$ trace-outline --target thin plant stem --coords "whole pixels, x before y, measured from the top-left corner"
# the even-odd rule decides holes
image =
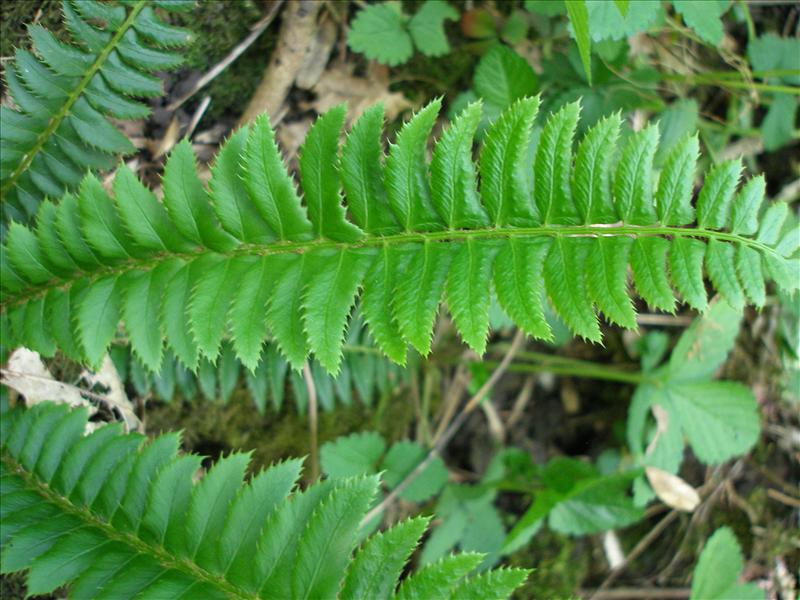
[[[487,394],[509,367],[516,353],[524,342],[525,333],[518,329],[506,354],[487,380],[467,402],[461,411],[435,443],[426,456],[381,502],[370,510],[362,519],[360,526],[363,527],[380,514],[417,478],[442,451],[464,423],[471,412],[475,410]]]
[[[311,481],[316,481],[319,476],[318,434],[318,406],[316,389],[308,361],[305,361],[302,369],[304,381],[308,392],[309,412],[310,448],[310,475]]]
[[[572,358],[529,351],[518,351],[517,355],[518,361],[514,361],[508,368],[509,372],[530,373],[550,372],[557,375],[599,379],[624,383],[638,384],[645,383],[648,379],[645,374],[635,371],[625,371],[618,368]],[[491,366],[500,364],[496,361],[482,361],[484,365]]]

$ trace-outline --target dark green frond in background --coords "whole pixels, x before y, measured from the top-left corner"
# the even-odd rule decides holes
[[[106,425],[85,436],[86,410],[71,410],[64,404],[41,403],[30,409],[3,413],[0,434],[0,498],[2,573],[11,573],[27,569],[28,594],[47,594],[68,584],[71,598],[146,599],[183,598],[228,599],[283,598],[376,600],[383,598],[505,598],[526,579],[527,570],[503,569],[467,577],[481,561],[481,555],[451,556],[406,578],[395,592],[405,564],[426,528],[428,519],[413,518],[357,544],[360,523],[373,501],[380,480],[375,476],[330,479],[301,491],[296,488],[303,461],[291,460],[274,465],[243,482],[250,456],[238,452],[222,458],[207,472],[199,476],[201,456],[178,454],[179,434],[169,434],[149,441],[139,434],[122,434],[119,425]]]
[[[100,2],[96,0],[63,0],[63,15],[71,41],[66,44],[41,25],[30,25],[29,30],[33,51],[17,49],[14,62],[5,67],[5,82],[15,107],[0,107],[0,189],[4,224],[12,219],[23,222],[30,220],[43,198],[58,199],[66,192],[77,188],[87,171],[112,169],[116,156],[134,151],[132,143],[111,123],[109,119],[140,119],[149,115],[149,107],[138,99],[162,94],[162,83],[155,73],[177,67],[184,59],[174,50],[190,43],[190,32],[166,24],[158,14],[160,10],[173,11],[186,10],[194,5],[193,1],[169,1]]]

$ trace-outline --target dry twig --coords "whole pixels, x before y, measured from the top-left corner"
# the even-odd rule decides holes
[[[362,527],[387,508],[428,466],[442,451],[464,423],[471,412],[478,407],[483,399],[505,372],[523,343],[525,338],[524,332],[518,330],[503,359],[480,389],[470,398],[458,415],[438,439],[423,460],[376,506],[365,515],[361,522]]]

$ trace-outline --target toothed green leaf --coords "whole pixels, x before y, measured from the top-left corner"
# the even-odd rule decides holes
[[[391,146],[386,163],[386,181],[389,204],[404,231],[440,229],[442,223],[431,206],[431,196],[427,165],[425,160],[427,141],[441,107],[441,99],[434,99],[401,128],[395,144]]]
[[[613,156],[609,149],[616,144],[622,117],[617,113],[608,118],[603,119],[590,129],[578,146],[572,182],[572,195],[579,214],[584,223],[611,223],[617,220],[611,196],[609,192],[610,164]]]
[[[577,102],[565,106],[547,120],[539,141],[534,168],[534,197],[541,220],[545,225],[556,222],[561,223],[578,223],[579,217],[570,194],[569,183],[572,158],[572,142],[580,111],[580,106]]]
[[[485,351],[489,325],[490,283],[492,264],[497,247],[479,244],[472,240],[467,240],[456,253],[452,261],[447,282],[447,304],[462,338],[479,356]]]
[[[685,225],[691,223],[694,219],[694,210],[691,205],[692,192],[699,146],[697,136],[684,138],[680,143],[675,146],[668,156],[660,175],[658,189],[656,195],[656,207],[659,220],[663,225]]]
[[[248,136],[242,165],[245,171],[244,182],[253,204],[280,240],[299,240],[308,238],[311,233],[311,226],[301,205],[293,182],[287,173],[276,143],[268,115],[264,114],[255,121]]]
[[[640,225],[648,225],[656,222],[656,217],[652,186],[652,174],[653,162],[659,139],[659,131],[657,125],[650,125],[628,138],[623,148],[616,170],[613,190],[618,216],[623,222]]]
[[[349,133],[342,150],[341,165],[342,180],[353,219],[360,228],[369,233],[384,234],[395,233],[399,228],[389,208],[384,183],[384,171],[382,160],[381,136],[384,117],[383,105],[379,104],[365,111]]]
[[[188,141],[179,143],[167,163],[162,204],[123,166],[114,177],[111,193],[92,175],[82,181],[78,197],[67,194],[57,203],[41,203],[35,227],[13,224],[1,249],[3,344],[27,344],[49,357],[57,352],[96,365],[122,322],[136,358],[132,365],[136,387],[144,393],[153,383],[143,368],[159,368],[165,340],[170,353],[168,374],[155,385],[175,388],[173,357],[192,370],[201,369],[201,391],[226,400],[245,364],[262,410],[268,389],[276,407],[283,397],[283,356],[298,370],[313,353],[319,361],[311,365],[323,407],[351,400],[353,385],[367,399],[380,379],[373,362],[341,359],[347,323],[355,309],[368,327],[346,335],[353,344],[373,343],[394,361],[404,364],[408,344],[424,354],[430,352],[435,320],[444,298],[462,339],[478,353],[486,349],[490,279],[501,307],[515,325],[537,338],[551,339],[542,304],[543,287],[554,309],[575,334],[600,342],[599,310],[612,323],[636,327],[627,267],[640,294],[654,308],[673,312],[675,291],[693,308],[707,309],[707,282],[733,305],[764,304],[766,278],[785,291],[798,286],[800,236],[785,203],[771,205],[758,217],[765,181],[755,176],[738,193],[739,162],[722,163],[706,176],[697,201],[699,223],[693,224],[692,192],[698,138],[686,137],[669,154],[652,193],[658,130],[651,126],[625,141],[611,182],[610,162],[616,157],[619,116],[602,120],[578,142],[574,166],[571,147],[580,105],[571,103],[545,120],[533,157],[529,134],[539,101],[522,97],[491,125],[479,158],[481,179],[477,184],[472,148],[481,107],[471,104],[441,136],[428,163],[429,140],[441,103],[436,99],[403,126],[382,167],[380,107],[366,112],[349,134],[339,162],[339,137],[345,110],[340,106],[318,120],[303,147],[300,167],[307,213],[280,154],[266,116],[231,136],[211,170],[210,194],[200,179]],[[25,121],[1,112],[15,139],[25,139]],[[294,373],[298,406],[304,406],[305,383]],[[30,185],[49,166],[41,159],[32,166]],[[259,367],[265,339],[271,339],[266,354],[277,367]],[[321,377],[322,370],[342,374],[335,381]],[[255,381],[266,368],[270,383]],[[211,364],[221,351],[223,359],[217,369]]]
[[[3,227],[7,226],[10,216],[25,223],[36,211],[37,206],[47,195],[54,199],[77,188],[86,170],[109,170],[115,162],[115,155],[131,153],[136,148],[108,119],[140,119],[149,115],[149,108],[133,97],[160,95],[161,79],[151,76],[149,72],[173,69],[183,61],[180,53],[164,52],[151,45],[161,25],[145,2],[115,3],[69,0],[62,3],[67,33],[59,39],[39,24],[27,28],[36,54],[21,49],[15,53],[14,62],[7,65],[6,78],[15,108],[4,107],[0,137],[2,164],[0,171],[0,195],[15,211],[3,209]],[[190,40],[183,30],[173,46],[183,46]]]
[[[587,262],[592,246],[591,240],[583,239],[568,242],[560,237],[553,241],[544,264],[544,276],[547,292],[559,314],[574,333],[594,342],[600,341],[601,335],[597,318],[588,292],[586,278],[588,273]]]
[[[481,199],[494,226],[507,226],[517,219],[527,220],[533,215],[527,179],[524,171],[528,161],[528,146],[530,139],[531,129],[539,107],[539,98],[523,98],[516,102],[496,120],[488,130],[480,158],[480,168],[481,180],[480,187]]]
[[[627,266],[633,240],[621,237],[615,238],[601,238],[596,239],[590,250],[587,267],[587,287],[598,308],[611,321],[625,328],[636,329],[636,318],[627,287]]]
[[[342,349],[347,319],[355,300],[358,289],[366,271],[369,267],[373,257],[373,253],[361,251],[347,251],[343,252],[310,254],[306,260],[311,261],[309,269],[320,274],[308,284],[303,301],[305,329],[308,337],[310,349],[322,365],[332,374],[337,374],[342,357]]]
[[[473,103],[466,107],[445,132],[436,144],[431,164],[431,191],[434,207],[449,229],[463,229],[479,227],[488,223],[486,215],[480,205],[476,185],[476,171],[472,156],[473,139],[481,116],[481,103]]]
[[[361,237],[361,232],[353,225],[345,220],[345,212],[341,204],[341,197],[338,173],[338,141],[346,111],[345,105],[339,105],[320,117],[311,128],[301,149],[299,158],[302,185],[314,236],[318,238],[323,237],[344,242],[353,242]]]
[[[406,271],[397,283],[393,299],[394,314],[402,336],[424,356],[430,352],[433,323],[437,314],[453,252],[451,245],[432,242],[424,244],[415,250],[406,267]]]

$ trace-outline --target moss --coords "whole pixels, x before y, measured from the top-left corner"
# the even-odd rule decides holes
[[[195,41],[186,52],[186,68],[203,74],[223,58],[250,33],[250,27],[263,16],[263,3],[252,0],[223,1],[212,0],[199,3],[191,12],[174,14],[169,17],[174,24],[191,29],[195,34]],[[268,57],[274,45],[279,24],[276,20],[251,46],[208,85],[193,101],[198,104],[203,95],[211,95],[212,101],[206,113],[207,122],[214,122],[223,114],[240,115],[257,87],[268,61]],[[179,77],[187,75],[184,71],[179,73]],[[191,111],[193,107],[190,103],[186,108]]]
[[[546,598],[554,600],[564,600],[574,598],[574,594],[580,583],[585,577],[589,569],[590,557],[585,545],[579,549],[580,542],[544,528],[533,539],[529,545],[517,551],[508,558],[509,566],[525,568],[535,567],[534,571],[529,577],[525,585],[516,591],[512,598],[520,600],[532,598]]]
[[[12,1],[0,3],[0,56],[7,58],[13,56],[15,48],[30,48],[30,41],[27,34],[27,25],[33,22],[34,18],[38,15],[37,23],[58,34],[65,32],[65,27],[63,23],[60,0],[25,0],[23,1]]]
[[[183,449],[208,456],[212,459],[235,450],[253,450],[253,468],[262,467],[284,458],[309,455],[310,449],[308,416],[296,414],[291,398],[287,398],[280,413],[269,412],[263,416],[257,413],[245,389],[238,389],[228,404],[203,402],[174,402],[170,404],[157,403],[148,407],[146,426],[150,434],[183,429]],[[401,398],[390,398],[379,415],[376,408],[368,408],[357,402],[349,406],[337,406],[336,411],[320,413],[318,441],[320,445],[337,437],[358,431],[376,429],[388,439],[395,440],[403,437],[414,416],[410,403]]]

